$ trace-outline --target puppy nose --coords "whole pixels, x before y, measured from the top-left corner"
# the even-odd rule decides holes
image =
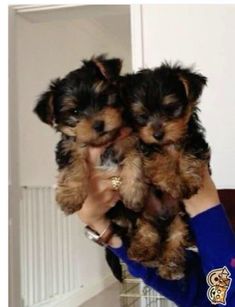
[[[100,120],[96,121],[95,121],[92,126],[93,129],[97,132],[103,132],[104,130],[104,121]]]
[[[156,140],[161,140],[163,137],[164,136],[164,132],[161,130],[159,130],[155,132],[154,133],[153,135]]]

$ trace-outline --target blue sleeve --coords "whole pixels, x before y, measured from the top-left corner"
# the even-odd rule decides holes
[[[127,255],[127,250],[125,246],[121,246],[120,248],[110,248],[127,266],[130,273],[134,276],[143,280],[145,284],[151,287],[179,306],[184,307],[200,306],[201,307],[208,307],[208,301],[204,298],[206,298],[206,285],[205,278],[203,272],[201,268],[201,264],[200,259],[197,253],[190,251],[187,252],[186,259],[186,271],[185,278],[178,280],[171,281],[163,279],[157,274],[155,269],[146,267],[136,262],[129,259]]]
[[[223,206],[220,204],[202,213],[191,219],[190,225],[195,237],[207,283],[207,294],[211,302],[217,306],[235,307],[235,235],[230,225],[224,210]]]
[[[235,237],[221,204],[202,213],[191,219],[190,224],[192,231],[194,232],[200,256],[196,253],[191,251],[187,251],[186,258],[186,273],[183,279],[176,281],[165,280],[160,277],[153,268],[148,268],[128,258],[126,247],[122,246],[119,248],[110,248],[123,262],[127,264],[129,272],[134,276],[142,279],[146,285],[151,287],[181,307],[190,307],[195,306],[202,307],[206,307],[214,305],[219,306],[235,307]]]

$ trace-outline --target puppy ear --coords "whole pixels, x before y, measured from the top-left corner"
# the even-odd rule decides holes
[[[183,84],[185,89],[186,94],[190,102],[191,101],[197,101],[197,99],[201,96],[202,92],[203,89],[207,82],[207,78],[204,76],[198,73],[195,73],[191,71],[188,69],[184,69],[179,72],[179,78]]]
[[[53,126],[54,118],[54,98],[57,86],[59,85],[60,81],[60,79],[55,79],[57,80],[53,80],[50,85],[48,91],[44,92],[39,98],[35,107],[33,111],[34,111],[43,122],[52,126]]]
[[[122,60],[118,58],[113,58],[108,60],[107,61],[103,55],[98,57],[93,57],[92,60],[95,64],[105,79],[109,81],[113,81],[117,79],[120,74],[120,73],[122,66]]]

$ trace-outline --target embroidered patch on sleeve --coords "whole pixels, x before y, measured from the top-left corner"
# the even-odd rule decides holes
[[[209,286],[209,288],[207,292],[207,296],[210,301],[213,305],[222,304],[222,305],[226,305],[226,301],[227,293],[230,287],[232,280],[232,278],[230,278],[231,274],[225,265],[223,268],[214,269],[208,273],[206,279]]]

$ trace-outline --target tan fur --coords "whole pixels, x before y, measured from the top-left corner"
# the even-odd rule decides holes
[[[72,214],[80,209],[87,195],[88,189],[88,183],[89,171],[86,159],[85,158],[87,149],[83,148],[77,147],[73,143],[72,163],[68,165],[59,172],[58,177],[56,192],[56,200],[61,207],[62,210],[67,214]]]
[[[174,95],[176,94],[168,94],[170,95],[166,95],[163,100],[163,104],[165,105],[173,103],[177,101],[179,99]]]
[[[135,211],[139,211],[143,208],[145,200],[147,196],[148,192],[148,187],[144,178],[143,167],[143,163],[140,155],[136,148],[137,137],[131,135],[127,137],[120,140],[116,141],[113,147],[114,150],[119,157],[123,156],[124,158],[121,163],[121,170],[120,175],[122,182],[119,191],[122,199],[126,207]]]
[[[187,128],[188,118],[186,117],[182,117],[184,118],[180,118],[174,121],[168,122],[164,127],[165,134],[166,136],[164,141],[163,139],[163,143],[165,140],[166,142],[171,141],[175,143],[176,142],[180,140],[185,134]]]
[[[145,166],[145,171],[146,175],[153,184],[161,190],[165,191],[175,198],[178,199],[188,198],[197,192],[200,187],[202,181],[203,171],[207,165],[207,161],[196,159],[190,155],[184,153],[176,148],[174,150],[168,151],[161,153],[157,153],[149,158],[144,160]]]
[[[92,87],[95,93],[98,94],[102,92],[107,86],[107,84],[103,81],[99,81],[95,83],[94,84]]]
[[[77,107],[78,103],[76,98],[74,97],[67,97],[69,98],[65,98],[63,102],[63,105],[61,109],[61,112],[69,111]]]
[[[138,116],[136,115],[141,114],[145,112],[146,111],[142,103],[140,102],[135,102],[135,104],[134,102],[132,106],[131,106],[133,111],[135,114],[135,116]]]
[[[156,141],[154,137],[153,136],[154,130],[151,124],[149,122],[147,126],[145,126],[139,130],[139,136],[145,143],[150,144],[155,143]]]
[[[123,121],[122,123],[122,119],[120,111],[115,108],[111,107],[106,107],[104,110],[99,113],[95,119],[99,119],[100,118],[104,120],[105,122],[106,130],[110,130],[114,128],[114,127],[119,128],[121,128]]]
[[[128,250],[128,256],[132,259],[149,266],[157,267],[157,272],[162,278],[172,280],[179,279],[184,276],[185,256],[185,248],[193,244],[189,241],[188,226],[182,218],[181,205],[182,200],[190,197],[196,193],[202,184],[202,180],[203,172],[209,160],[208,156],[203,161],[186,152],[181,143],[185,136],[192,113],[193,109],[198,102],[189,102],[181,117],[177,116],[173,119],[163,112],[151,117],[146,125],[138,128],[138,135],[143,142],[155,146],[153,147],[146,147],[146,156],[143,154],[144,172],[147,181],[160,191],[158,194],[162,198],[157,200],[154,205],[145,206],[141,217],[138,221],[135,232]],[[135,117],[144,112],[144,105],[140,102],[132,103],[132,110]],[[173,93],[165,96],[162,103],[166,105],[173,104],[177,101],[177,97]],[[179,76],[185,89],[186,95],[189,99],[189,84],[183,77]],[[162,132],[162,136],[158,138],[156,132]],[[152,148],[157,148],[155,152]]]
[[[184,223],[179,215],[176,215],[168,230],[168,236],[167,240],[164,245],[163,250],[161,257],[159,261],[160,263],[158,266],[158,271],[162,278],[173,280],[171,279],[179,279],[183,277],[184,273],[184,253],[185,243],[187,240],[188,234],[188,230],[185,223]]]
[[[158,256],[159,250],[160,238],[155,228],[148,221],[143,218],[139,218],[137,222],[137,228],[133,237],[131,241],[130,247],[128,249],[128,255],[131,259],[142,263],[146,265],[148,264],[152,266],[157,266],[158,262]]]
[[[189,96],[189,86],[188,82],[184,77],[180,76],[179,77],[179,78],[183,84],[184,86],[187,97]]]
[[[88,144],[95,146],[100,146],[107,143],[115,137],[116,137],[117,132],[121,127],[123,123],[122,120],[121,112],[115,108],[110,107],[106,107],[103,111],[99,112],[91,118],[84,118],[78,122],[75,127],[65,126],[58,126],[58,129],[67,135],[72,136],[76,136],[77,140],[81,143]],[[92,128],[92,126],[96,120],[103,120],[105,123],[105,129],[108,133],[101,136]]]
[[[161,142],[161,143],[176,142],[182,138],[185,134],[187,127],[188,118],[180,118],[180,119],[173,121],[175,122],[170,122],[166,124],[165,123],[163,127],[164,129],[165,137]],[[142,140],[146,143],[148,144],[159,143],[154,137],[153,135],[156,130],[153,124],[149,123],[148,124],[139,130],[139,135]]]
[[[103,76],[107,79],[109,78],[107,77],[109,77],[105,68],[102,62],[98,61],[100,60],[98,59],[94,57],[93,57],[92,61],[93,59],[93,61],[99,69]]]
[[[108,71],[105,67],[104,63],[99,58],[93,57],[92,56],[92,60],[96,65],[99,69],[103,76],[108,80],[110,79],[110,77]],[[121,70],[122,65],[122,61],[120,60],[119,66],[119,70]]]

